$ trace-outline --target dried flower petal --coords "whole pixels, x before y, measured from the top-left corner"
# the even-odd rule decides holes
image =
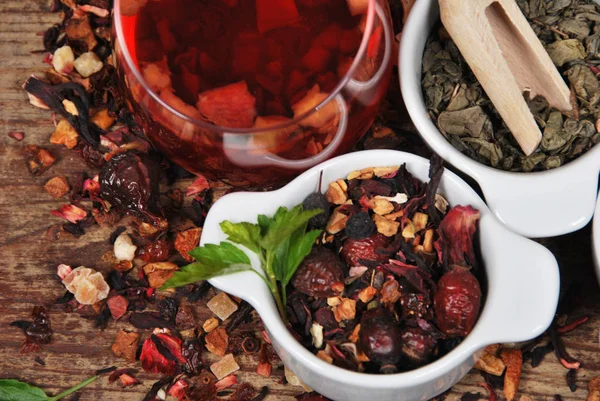
[[[227,376],[220,380],[215,384],[216,389],[218,390],[222,390],[230,387],[236,384],[237,384],[237,376],[236,376],[232,374],[232,375]]]
[[[72,272],[72,268],[68,265],[64,264],[60,264],[57,268],[57,275],[62,279],[60,280],[64,280],[66,276],[67,276]]]
[[[78,207],[71,204],[66,204],[61,206],[58,210],[51,211],[51,214],[55,215],[55,216],[63,218],[75,224],[81,220],[86,219],[88,212]]]
[[[11,131],[8,133],[8,136],[14,139],[19,142],[23,140],[25,136],[25,132]]]
[[[202,175],[198,175],[197,179],[186,189],[186,197],[193,196],[200,193],[209,188],[210,188],[210,185],[207,179]]]

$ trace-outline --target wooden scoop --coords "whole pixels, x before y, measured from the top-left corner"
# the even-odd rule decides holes
[[[514,0],[439,0],[442,22],[492,102],[526,155],[531,154],[540,143],[542,135],[524,98],[523,93],[528,92],[531,99],[538,95],[544,96],[550,105],[564,112],[572,110],[570,99],[570,91],[544,48]]]

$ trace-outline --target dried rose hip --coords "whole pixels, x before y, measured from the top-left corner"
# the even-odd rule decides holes
[[[343,260],[349,267],[361,265],[360,260],[365,260],[381,262],[386,262],[389,258],[391,256],[389,252],[383,249],[389,245],[390,239],[378,233],[377,233],[367,238],[359,239],[349,238],[345,240],[340,255]]]
[[[113,206],[143,220],[153,222],[157,220],[162,213],[159,201],[159,187],[160,171],[158,165],[146,154],[140,154],[132,152],[125,152],[117,155],[110,159],[102,168],[99,176],[101,193],[101,198],[107,201]]]
[[[139,258],[149,263],[165,261],[169,258],[170,248],[170,244],[165,240],[161,239],[153,242],[145,246],[140,250],[138,254]]]
[[[402,355],[402,349],[401,338],[402,332],[391,313],[386,309],[382,307],[378,307],[366,311],[363,315],[361,321],[361,326],[359,339],[361,348],[370,359],[371,361],[380,365],[385,365],[389,364],[394,365],[399,361]]]
[[[333,251],[323,247],[314,248],[309,255],[302,261],[294,277],[292,284],[298,291],[309,296],[324,297],[329,297],[339,295],[344,286],[343,281],[343,269],[340,261]]]
[[[413,363],[418,366],[422,365],[429,361],[433,353],[433,351],[436,345],[436,341],[432,335],[419,327],[415,327],[413,328],[408,328],[403,331],[401,338],[402,345],[401,346],[401,352]]]
[[[479,313],[481,301],[481,289],[478,281],[469,270],[462,268],[455,268],[442,276],[437,284],[438,288],[434,296],[434,308],[437,320],[438,326],[442,332],[449,336],[466,336],[472,329],[477,319]]]

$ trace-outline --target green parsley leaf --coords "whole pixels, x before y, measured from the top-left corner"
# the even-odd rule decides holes
[[[198,261],[202,265],[210,266],[216,268],[225,268],[230,265],[239,264],[250,264],[250,261],[247,255],[240,249],[234,245],[228,242],[222,242],[218,245],[214,244],[207,244],[202,247],[198,247],[189,252],[189,255]]]
[[[0,379],[0,401],[57,401],[75,392],[96,380],[100,376],[94,376],[81,382],[69,389],[53,397],[50,397],[45,394],[43,390],[38,387],[30,385],[26,383],[12,379]]]
[[[316,240],[322,232],[321,230],[312,230],[306,233],[305,232],[305,227],[301,231],[299,229],[292,238],[287,254],[285,275],[279,280],[282,282],[282,286],[287,286],[302,261],[310,252]]]
[[[233,223],[228,221],[224,221],[220,223],[221,230],[228,236],[228,240],[230,241],[244,246],[256,253],[260,252],[260,246],[261,228],[258,224],[254,224],[246,222],[238,223]]]
[[[285,241],[298,229],[303,226],[314,216],[322,212],[320,209],[312,210],[304,210],[301,204],[288,211],[288,209],[281,206],[276,213],[261,240],[261,247],[268,251],[276,252],[279,246]]]
[[[175,272],[171,278],[167,280],[161,289],[166,289],[175,287],[179,287],[199,281],[206,280],[219,276],[232,274],[239,272],[253,270],[249,258],[243,251],[232,244],[227,242],[222,242],[218,245],[212,244],[207,244],[202,247],[198,247],[188,253],[198,261],[181,268],[179,271]]]

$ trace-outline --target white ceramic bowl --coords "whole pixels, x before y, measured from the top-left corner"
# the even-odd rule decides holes
[[[592,225],[592,238],[593,252],[596,274],[599,285],[600,283],[600,193],[598,197],[595,213],[595,216]]]
[[[309,386],[321,394],[338,401],[376,400],[381,401],[402,401],[427,400],[444,391],[460,380],[472,367],[483,347],[491,343],[524,341],[542,334],[552,321],[558,300],[559,276],[557,263],[553,255],[544,247],[510,231],[496,219],[484,203],[470,187],[456,175],[446,170],[441,181],[440,192],[446,196],[451,205],[472,205],[481,211],[479,234],[483,259],[488,279],[487,299],[478,322],[469,336],[453,351],[431,364],[409,372],[390,375],[375,375],[352,372],[328,364],[315,356],[292,337],[280,318],[269,290],[258,276],[250,272],[239,273],[209,280],[213,286],[249,302],[260,314],[275,349],[287,367]],[[280,190],[263,193],[240,192],[227,195],[217,201],[210,210],[205,222],[201,243],[219,243],[227,238],[218,225],[222,220],[255,222],[258,214],[272,215],[280,205],[290,207],[300,204],[308,194],[316,190],[320,172],[323,171],[323,184],[345,176],[351,171],[372,166],[388,166],[406,163],[409,171],[423,182],[428,180],[429,160],[403,152],[387,150],[374,150],[348,154],[329,160],[305,172]],[[248,253],[256,268],[258,261],[254,254]]]
[[[600,169],[600,146],[595,147],[582,156],[566,165],[550,171],[527,173],[511,173],[488,167],[471,159],[456,149],[447,141],[428,116],[421,88],[421,76],[423,52],[428,38],[439,18],[439,9],[437,0],[418,0],[414,6],[403,31],[399,58],[401,89],[407,109],[418,131],[432,149],[450,163],[476,180],[482,189],[487,204],[495,215],[510,228],[520,234],[530,237],[546,237],[560,235],[575,231],[586,225],[593,215],[597,191],[598,173]]]

